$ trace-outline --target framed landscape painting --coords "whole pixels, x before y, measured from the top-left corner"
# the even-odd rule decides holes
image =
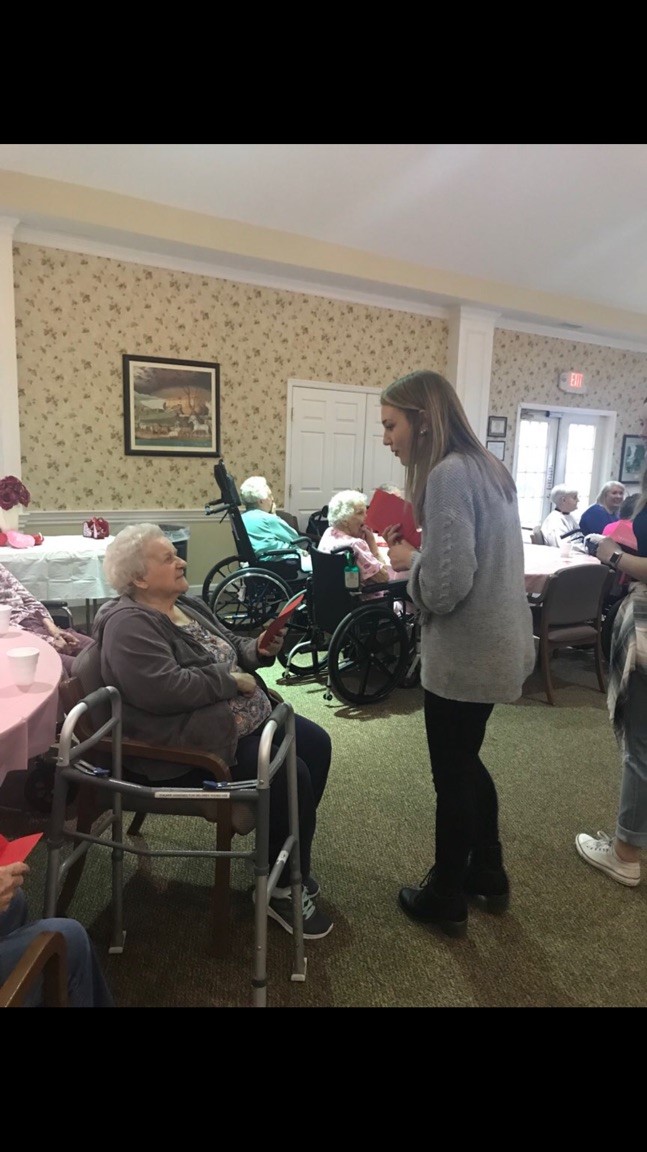
[[[219,364],[213,363],[155,357],[123,355],[123,366],[125,454],[130,455],[151,455],[199,457],[220,456],[220,387]]]

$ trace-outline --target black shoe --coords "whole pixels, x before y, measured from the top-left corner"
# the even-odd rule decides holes
[[[464,937],[467,932],[467,902],[461,893],[439,894],[435,886],[433,867],[425,877],[419,887],[403,887],[399,893],[398,900],[401,908],[413,919],[419,922],[436,924],[445,934],[454,937]]]
[[[507,875],[503,867],[502,852],[500,842],[483,848],[475,849],[471,856],[464,882],[465,893],[485,910],[491,913],[501,913],[506,911],[509,905],[510,889]]]

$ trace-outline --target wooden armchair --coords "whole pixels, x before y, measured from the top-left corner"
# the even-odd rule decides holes
[[[43,984],[43,1007],[69,1007],[67,985],[67,948],[65,939],[61,932],[53,931],[43,931],[31,941],[18,963],[0,987],[0,1007],[22,1007],[28,994],[42,976]]]
[[[93,844],[111,851],[112,899],[112,952],[122,952],[124,942],[123,919],[124,853],[134,853],[141,856],[208,857],[216,860],[216,878],[214,886],[214,951],[219,955],[228,936],[229,864],[232,858],[246,859],[254,868],[254,929],[252,986],[255,1006],[266,1007],[267,987],[267,929],[268,903],[286,860],[290,862],[291,893],[295,911],[293,981],[304,981],[306,968],[304,947],[299,840],[295,720],[293,707],[287,702],[276,704],[261,731],[256,777],[238,783],[224,778],[229,773],[221,763],[221,786],[170,787],[138,784],[124,779],[121,698],[115,687],[104,685],[71,707],[61,730],[51,818],[47,841],[47,864],[44,915],[54,915],[60,883],[70,865],[75,866]],[[194,816],[199,815],[217,824],[217,848],[205,850],[178,846],[176,836],[169,848],[160,851],[129,845],[123,831],[122,810],[133,811],[141,820],[148,813]],[[269,859],[270,785],[276,773],[286,765],[289,832],[274,860]],[[95,823],[91,809],[75,830],[66,826],[65,813],[69,786],[94,796],[93,810],[110,810]],[[252,848],[233,849],[231,843],[238,808],[249,823],[251,810],[254,832]],[[80,739],[87,717],[108,711],[107,718],[94,722],[88,739]],[[128,741],[128,751],[141,755],[144,747],[159,760],[160,749]],[[203,771],[209,758],[177,748]],[[63,861],[62,850],[66,839],[74,845],[69,856]],[[98,761],[109,754],[109,766],[102,767]]]
[[[224,793],[215,804],[210,793],[187,796],[180,777],[179,787],[163,798],[156,797],[154,788],[133,781],[129,765],[150,761],[171,766],[190,765],[202,777],[226,783],[231,780],[229,769],[219,756],[192,747],[174,748],[122,738],[124,789],[114,792],[100,776],[85,774],[78,769],[59,782],[57,771],[48,844],[48,891],[45,898],[46,916],[64,915],[80,881],[90,842],[83,837],[93,837],[96,842],[107,827],[111,826],[113,837],[123,811],[135,814],[125,835],[137,837],[148,814],[184,815],[203,818],[215,825],[215,852],[231,853],[233,836],[249,834],[255,827],[255,810],[247,801],[236,801],[235,792]],[[67,716],[77,704],[103,687],[98,649],[93,645],[83,650],[74,662],[75,676],[61,683],[59,691],[63,711]],[[211,913],[213,921],[212,954],[219,956],[226,952],[229,940],[230,886],[231,856],[216,855]],[[109,710],[105,705],[84,712],[77,724],[74,736],[82,741],[93,737],[107,718]],[[112,741],[108,735],[92,747],[92,765],[107,774],[111,772],[113,754]],[[65,816],[73,793],[77,793],[77,817],[75,834],[68,830]],[[78,849],[63,863],[61,852],[64,841],[74,839]],[[122,952],[123,943],[116,933],[110,950]],[[148,855],[147,849],[138,849],[139,854]]]

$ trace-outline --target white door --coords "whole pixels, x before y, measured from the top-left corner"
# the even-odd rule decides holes
[[[399,459],[383,444],[383,427],[381,421],[381,406],[378,393],[370,392],[367,398],[364,457],[361,489],[370,499],[375,488],[385,483],[397,486],[404,495],[405,470]]]
[[[285,508],[298,517],[300,530],[304,532],[310,514],[324,506],[335,492],[346,489],[363,490],[369,501],[376,486],[387,482],[404,487],[404,468],[383,443],[380,416],[379,390],[337,385],[313,381],[288,381],[289,417],[286,444],[286,482]]]

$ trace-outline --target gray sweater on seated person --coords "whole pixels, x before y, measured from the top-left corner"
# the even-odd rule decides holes
[[[533,669],[535,660],[532,620],[525,589],[523,544],[517,502],[508,502],[474,458],[453,452],[432,470],[427,480],[422,527],[422,549],[413,559],[408,586],[410,597],[421,612],[421,681],[424,688],[445,699],[484,703],[513,702],[521,696],[523,683]]]
[[[215,662],[201,645],[160,611],[143,605],[125,595],[101,608],[94,621],[93,636],[101,651],[101,673],[104,683],[115,686],[122,696],[124,735],[168,746],[195,746],[217,754],[230,766],[236,761],[237,731],[234,714],[226,701],[238,695],[237,685],[224,664]],[[257,651],[256,638],[240,637],[222,627],[206,605],[194,597],[180,596],[177,602],[183,611],[210,631],[226,639],[236,651],[236,662],[242,671],[254,673],[259,666],[271,666],[274,658],[261,658]],[[166,765],[154,774],[158,779],[169,773]]]

